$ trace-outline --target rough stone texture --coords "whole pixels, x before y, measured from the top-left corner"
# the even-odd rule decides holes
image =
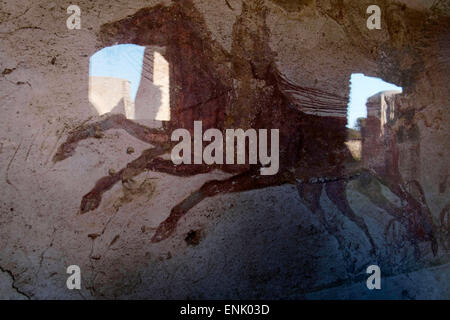
[[[1,111],[3,120],[0,129],[1,196],[0,201],[0,297],[40,299],[155,298],[400,298],[449,298],[449,183],[448,178],[449,124],[449,8],[445,1],[375,1],[383,9],[381,31],[367,30],[365,9],[374,1],[319,0],[297,1],[182,0],[166,1],[78,1],[82,14],[82,30],[67,30],[66,23],[68,2],[28,1],[3,1],[0,10]],[[160,129],[150,129],[119,116],[99,116],[88,100],[89,57],[103,47],[119,43],[165,47],[164,58],[171,64],[170,83],[171,120]],[[254,168],[222,166],[173,167],[168,159],[170,130],[181,127],[192,129],[194,119],[203,121],[204,128],[280,128],[280,174],[259,179]],[[386,102],[395,105],[394,117],[384,122],[369,116],[362,147],[362,162],[355,161],[346,147],[345,117],[350,75],[358,71],[402,86],[405,92]],[[367,265],[380,264],[386,286],[381,292],[371,293],[364,286]],[[73,263],[82,269],[82,291],[66,289],[66,268]],[[376,96],[370,101],[381,109]],[[370,136],[374,145],[363,143]],[[370,148],[383,158],[377,160]]]

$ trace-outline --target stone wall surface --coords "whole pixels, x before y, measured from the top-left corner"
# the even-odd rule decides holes
[[[249,0],[109,1],[4,1],[0,3],[0,299],[91,299],[114,298],[196,299],[231,298],[345,298],[450,299],[449,262],[450,192],[448,175],[449,143],[450,8],[446,1]],[[147,127],[120,114],[99,114],[89,100],[89,58],[101,48],[125,42],[159,49],[169,65],[170,115],[160,128]],[[275,176],[260,176],[252,166],[202,165],[174,166],[170,160],[170,132],[178,127],[193,131],[193,120],[202,120],[204,128],[280,128],[280,171]],[[367,108],[395,110],[381,121],[381,111],[369,114],[362,132],[362,160],[355,160],[346,146],[346,116],[351,73],[376,76],[403,87],[403,94],[372,96]],[[372,264],[380,265],[386,285],[386,291],[368,291],[365,285],[366,267]],[[368,30],[366,8],[374,3],[382,8],[382,30]],[[68,265],[79,265],[82,272],[82,290],[67,290]],[[81,7],[81,30],[70,30],[65,26],[70,3]]]

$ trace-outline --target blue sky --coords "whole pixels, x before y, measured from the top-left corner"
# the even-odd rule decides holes
[[[131,82],[131,98],[134,102],[139,87],[142,70],[142,66],[145,47],[131,44],[123,44],[104,48],[93,55],[90,59],[90,67],[89,76],[105,76],[126,79]],[[348,106],[348,121],[347,127],[351,128],[355,128],[356,119],[360,117],[367,117],[366,102],[369,97],[379,92],[389,90],[401,90],[403,89],[393,84],[388,83],[378,78],[368,77],[360,73],[351,74],[350,95],[350,100]]]
[[[378,93],[382,91],[391,90],[402,90],[402,88],[397,86],[393,84],[388,83],[378,78],[372,77],[368,77],[363,74],[359,73],[351,74],[350,95],[350,100],[348,106],[348,122],[347,127],[351,128],[355,128],[356,119],[360,117],[367,117],[366,102],[369,97]]]
[[[134,102],[136,96],[140,81],[141,76],[143,59],[145,47],[131,44],[123,44],[104,48],[90,57],[90,65],[89,76],[103,76],[127,79],[131,84],[131,98]]]

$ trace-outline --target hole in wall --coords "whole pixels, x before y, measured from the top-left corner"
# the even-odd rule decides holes
[[[358,129],[358,118],[366,118],[367,114],[366,103],[368,98],[378,93],[386,91],[398,91],[398,93],[402,93],[402,88],[390,83],[386,82],[379,78],[366,76],[360,73],[355,73],[351,75],[350,86],[350,100],[348,105],[347,118],[347,128]]]
[[[164,56],[165,48],[156,46],[140,46],[132,44],[122,44],[101,49],[90,57],[89,80],[89,100],[99,114],[114,113],[124,114],[128,119],[137,120],[150,120],[143,122],[151,127],[160,127],[163,121],[170,121],[170,81],[169,76],[170,66]]]
[[[403,89],[397,85],[386,82],[379,78],[366,76],[361,73],[355,73],[351,75],[350,84],[350,98],[347,111],[347,120],[348,138],[346,144],[354,159],[359,161],[361,158],[361,127],[367,117],[367,108],[366,104],[368,99],[373,96],[380,93],[388,92],[391,94],[397,94],[402,93]],[[383,117],[383,111],[380,109],[381,117]],[[393,118],[393,113],[389,117]],[[394,112],[392,109],[390,112]],[[382,108],[381,104],[379,107]]]

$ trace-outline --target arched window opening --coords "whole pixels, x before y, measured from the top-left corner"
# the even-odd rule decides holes
[[[122,44],[103,48],[90,57],[89,82],[89,100],[95,108],[99,115],[107,113],[120,113],[125,115],[128,119],[143,120],[145,124],[155,128],[161,126],[161,121],[170,121],[170,95],[169,64],[164,57],[164,48],[155,46],[140,46],[132,44]]]

